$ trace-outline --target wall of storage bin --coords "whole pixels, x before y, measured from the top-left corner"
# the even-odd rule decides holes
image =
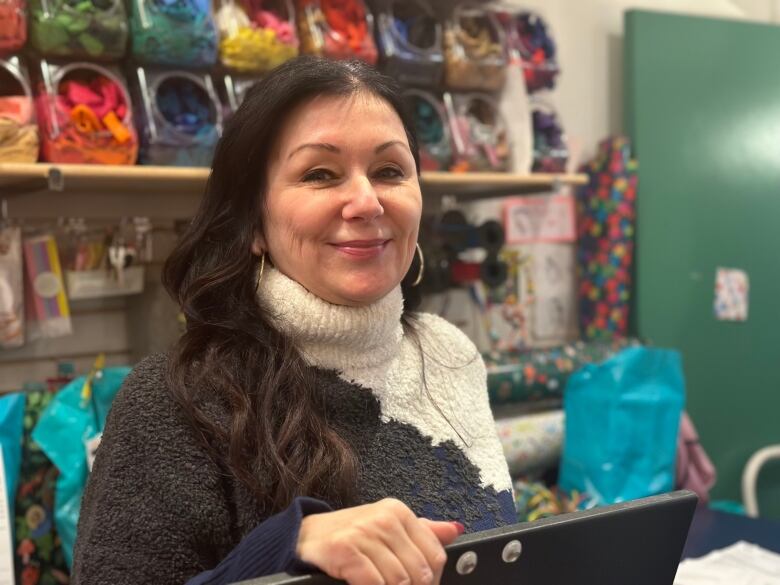
[[[521,75],[530,93],[553,87],[557,73],[555,47],[542,19],[519,10],[493,12],[478,4],[444,3],[425,0],[251,0],[62,0],[2,0],[0,8],[0,162],[31,162],[208,166],[224,122],[240,103],[248,87],[266,72],[302,52],[337,59],[358,58],[381,68],[408,88],[407,97],[421,135],[425,170],[529,172],[528,163],[512,156],[512,148],[526,148],[526,140],[510,122],[500,100],[509,74]],[[516,110],[531,118],[521,131],[533,131],[533,171],[564,171],[567,154],[560,125],[552,105],[534,96],[531,107]]]

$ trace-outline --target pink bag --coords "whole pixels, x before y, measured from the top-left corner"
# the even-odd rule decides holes
[[[676,472],[676,488],[681,489],[688,489],[696,492],[703,504],[709,501],[709,491],[714,485],[716,481],[716,469],[701,445],[695,428],[687,413],[683,412],[680,423],[680,431],[678,437]]]

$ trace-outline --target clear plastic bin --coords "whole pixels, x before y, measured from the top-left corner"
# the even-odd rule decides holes
[[[4,60],[0,60],[0,163],[12,162],[23,163],[37,162],[39,151],[39,136],[35,116],[35,106],[29,77],[19,58],[15,57],[9,57]]]
[[[439,88],[443,76],[444,60],[442,44],[443,30],[430,4],[424,0],[375,0],[373,4],[376,23],[376,34],[380,56],[380,65],[383,71],[404,85]]]
[[[550,103],[535,96],[531,101],[531,109],[533,132],[533,165],[532,170],[536,172],[557,173],[565,172],[569,156],[569,152],[565,140],[564,132],[554,107]]]
[[[0,52],[5,53],[12,53],[22,48],[26,42],[27,36],[27,25],[26,4],[26,0],[0,0]]]
[[[37,84],[36,105],[41,134],[42,150],[42,159],[49,162],[66,163],[131,165],[136,162],[138,151],[138,139],[133,124],[133,111],[126,84],[119,72],[113,68],[85,62],[61,64],[43,60],[39,63],[40,77]]]
[[[403,95],[413,119],[419,143],[421,165],[422,171],[445,171],[449,169],[452,162],[452,138],[445,110],[442,101],[431,93],[421,90],[410,89],[405,91]]]
[[[223,110],[223,117],[225,120],[237,111],[238,108],[241,104],[250,88],[260,80],[256,77],[245,77],[227,74],[223,76],[222,93],[225,96],[223,102],[225,106]]]
[[[220,36],[220,60],[226,66],[237,71],[262,73],[267,72],[297,55],[299,42],[295,26],[294,10],[291,0],[217,0],[217,10],[215,18]]]
[[[131,10],[130,24],[132,40],[132,55],[142,62],[147,63],[169,65],[177,67],[205,67],[215,64],[217,60],[217,33],[213,18],[210,0],[130,0]]]
[[[506,122],[500,112],[498,105],[490,95],[479,93],[454,94],[447,92],[443,96],[455,147],[455,159],[451,170],[458,172],[483,171],[509,171],[511,163],[511,148]]]
[[[142,114],[139,118],[139,130],[142,140],[140,160],[142,164],[170,166],[210,166],[214,149],[222,130],[223,112],[209,73],[195,73],[183,71],[159,71],[137,66],[134,88]]]
[[[303,53],[320,55],[336,59],[358,58],[371,64],[376,64],[379,55],[373,39],[374,26],[373,17],[362,0],[297,0],[297,13],[298,29]]]
[[[492,13],[471,5],[456,6],[446,25],[444,35],[445,67],[445,83],[448,88],[455,90],[499,91],[505,84],[507,62],[505,52],[504,32],[498,21]]]
[[[46,57],[68,57],[85,58],[93,60],[116,60],[122,58],[126,52],[128,33],[128,20],[124,5],[122,0],[28,0],[30,19],[30,44]]]
[[[522,65],[528,93],[533,93],[546,89],[553,89],[560,70],[557,62],[555,41],[550,34],[546,22],[536,13],[522,11],[518,12],[500,11],[495,14],[505,31],[508,56],[511,61]]]

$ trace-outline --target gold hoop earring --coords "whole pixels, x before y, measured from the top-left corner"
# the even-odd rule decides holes
[[[416,251],[419,255],[420,261],[420,265],[419,272],[416,279],[410,286],[415,287],[419,285],[422,280],[424,273],[424,258],[422,250],[418,242],[416,245]]]
[[[256,286],[256,291],[259,290],[259,287],[264,271],[266,254],[264,250],[261,256],[261,260],[259,272],[257,277]]]

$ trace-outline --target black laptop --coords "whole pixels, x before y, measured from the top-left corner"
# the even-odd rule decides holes
[[[462,536],[447,548],[448,559],[440,585],[673,585],[675,576],[698,499],[692,491],[679,491],[633,501]],[[334,585],[342,582],[323,575],[295,576],[281,574],[244,582],[239,585]]]

